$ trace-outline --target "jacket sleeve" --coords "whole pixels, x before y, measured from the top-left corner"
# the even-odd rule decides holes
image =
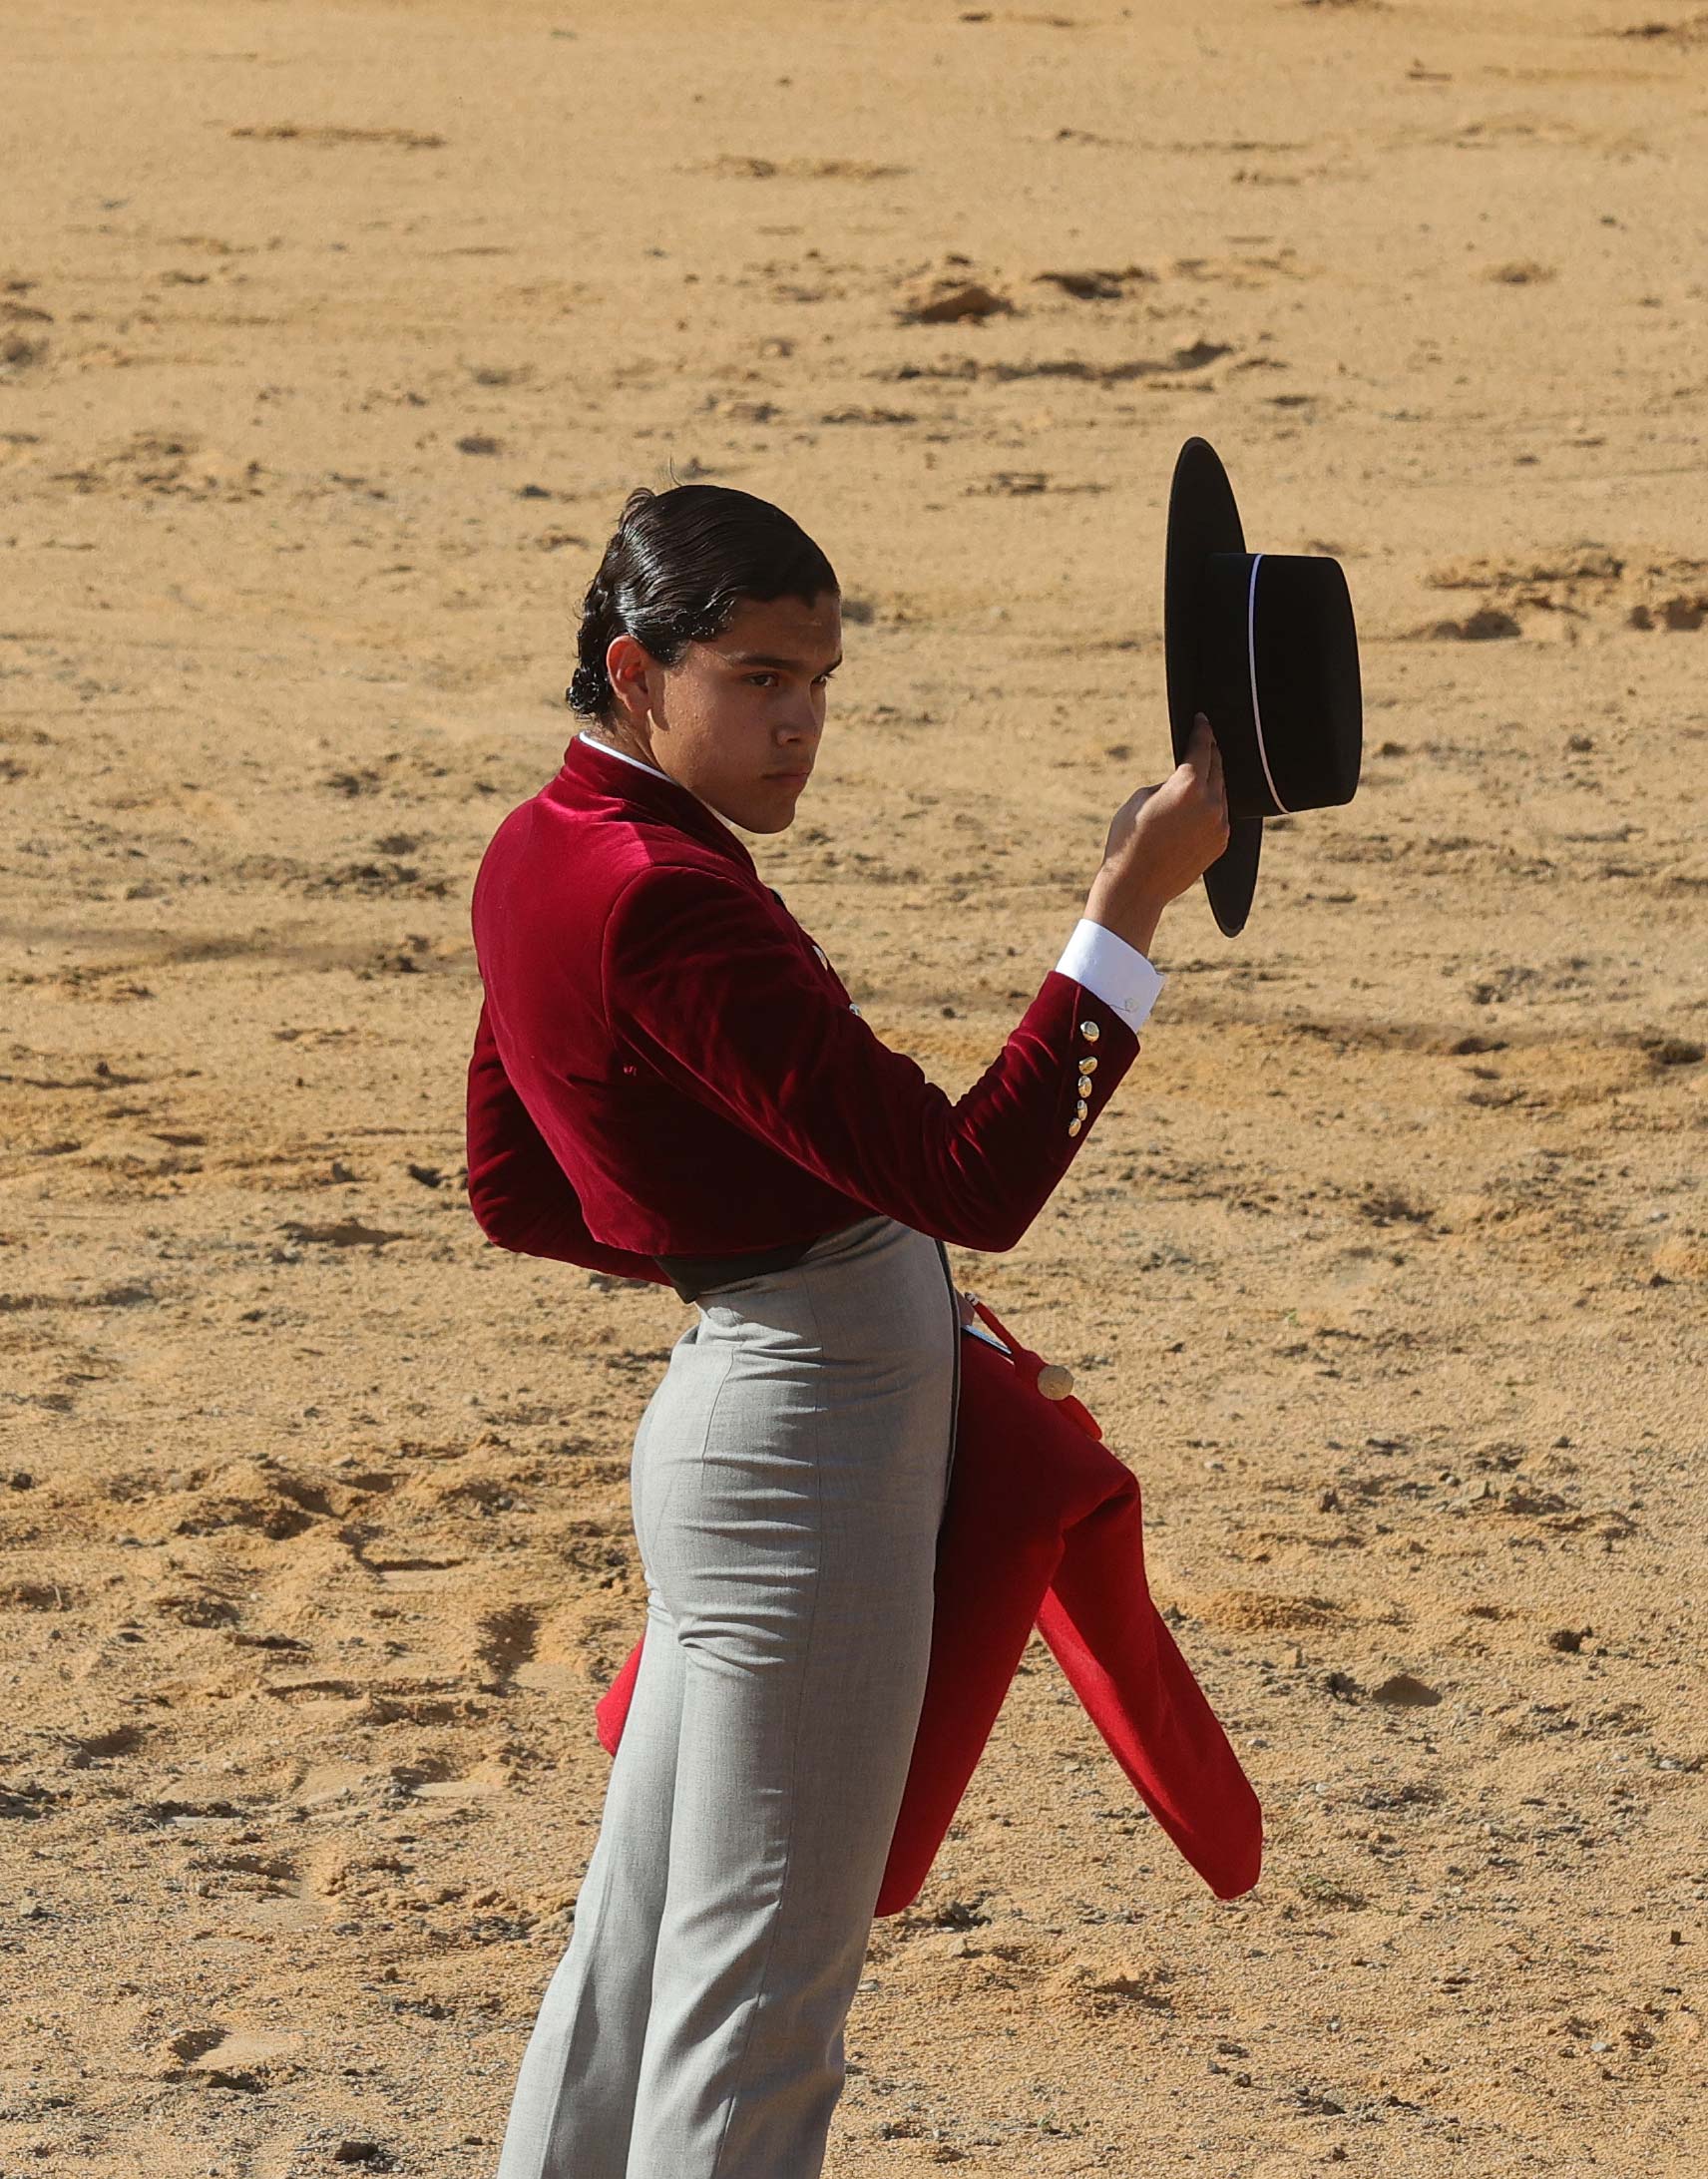
[[[631,880],[611,907],[603,936],[602,981],[608,1028],[616,1043],[686,1094],[752,1132],[845,1194],[937,1238],[989,1253],[1014,1247],[1058,1184],[1138,1049],[1138,1036],[1117,1010],[1071,977],[1054,968],[995,1059],[963,1096],[954,1101],[908,1057],[884,1045],[803,949],[791,945],[753,888],[697,866],[653,863]]]
[[[589,1234],[576,1189],[556,1159],[504,1070],[483,1000],[467,1075],[466,1128],[469,1202],[477,1222],[491,1241],[509,1250],[570,1262],[631,1279],[668,1285],[669,1279],[655,1259],[604,1244]]]

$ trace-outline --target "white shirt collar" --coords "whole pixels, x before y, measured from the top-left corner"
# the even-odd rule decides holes
[[[679,787],[727,829],[727,822],[711,804],[658,767],[614,746],[584,729],[579,731],[576,738],[587,742],[604,752],[667,780],[671,785]]]
[[[640,768],[645,769],[661,777],[671,777],[658,767],[614,746],[584,729],[578,732],[577,738],[587,742]]]

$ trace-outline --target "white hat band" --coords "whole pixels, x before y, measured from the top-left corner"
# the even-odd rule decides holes
[[[1264,555],[1260,553],[1252,558],[1248,596],[1248,656],[1252,711],[1257,748],[1265,779],[1278,812],[1287,813],[1287,807],[1277,791],[1267,757],[1258,692],[1255,651],[1255,606],[1258,570]]]

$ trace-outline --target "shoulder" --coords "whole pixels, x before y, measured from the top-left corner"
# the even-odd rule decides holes
[[[554,901],[597,929],[632,892],[638,900],[697,882],[714,887],[736,887],[765,900],[767,891],[722,854],[666,822],[639,813],[618,815],[572,810],[541,793],[511,810],[496,829],[483,856],[476,881],[476,893],[525,891],[531,898]]]
[[[648,842],[623,858],[604,917],[607,949],[626,949],[662,934],[679,941],[682,935],[741,927],[774,937],[779,929],[777,900],[769,888],[712,850],[674,834],[662,843]]]

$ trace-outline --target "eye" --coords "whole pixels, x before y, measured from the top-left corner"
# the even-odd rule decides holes
[[[758,685],[775,680],[775,674],[765,671],[749,673],[746,677],[750,684]]]

